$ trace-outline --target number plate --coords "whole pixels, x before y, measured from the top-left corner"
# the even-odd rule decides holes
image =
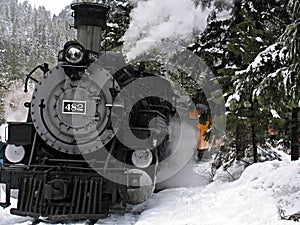
[[[67,100],[63,100],[62,111],[63,114],[86,114],[86,101],[81,101]]]

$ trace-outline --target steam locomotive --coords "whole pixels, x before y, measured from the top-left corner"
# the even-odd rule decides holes
[[[171,133],[170,124],[176,117],[176,97],[169,82],[163,78],[155,77],[160,82],[150,82],[154,75],[145,71],[142,62],[138,68],[126,64],[123,56],[117,53],[100,51],[101,34],[106,25],[106,19],[109,8],[103,4],[93,3],[75,3],[70,6],[74,11],[73,15],[75,22],[74,26],[77,30],[77,41],[68,41],[58,55],[58,65],[51,69],[45,64],[37,67],[26,76],[25,92],[30,79],[36,82],[31,101],[24,104],[29,110],[27,122],[9,122],[8,127],[8,135],[3,164],[0,171],[0,183],[6,186],[6,199],[0,205],[7,208],[10,204],[11,190],[19,189],[17,207],[10,210],[12,214],[37,218],[45,218],[49,221],[60,221],[78,219],[96,220],[112,213],[124,213],[127,204],[138,204],[148,199],[155,189],[158,163],[167,158],[170,153]],[[39,80],[32,76],[37,69],[41,69],[43,73]],[[159,94],[153,95],[152,88],[158,90]]]

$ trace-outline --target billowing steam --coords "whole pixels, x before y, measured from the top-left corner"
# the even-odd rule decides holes
[[[206,26],[207,18],[212,9],[207,8],[203,8],[199,5],[197,8],[192,0],[147,0],[149,1],[136,0],[136,6],[131,13],[131,22],[129,28],[125,34],[124,39],[124,51],[128,59],[129,60],[133,59],[140,54],[152,48],[156,44],[165,40],[174,42],[183,45],[187,40],[191,39],[192,34],[199,34]]]
[[[157,188],[159,189],[181,187],[201,186],[209,182],[209,163],[207,162],[199,164],[195,164],[195,153],[197,146],[197,136],[196,121],[191,121],[188,123],[181,123],[181,129],[177,129],[176,132],[171,135],[173,140],[173,141],[169,147],[172,153],[169,160],[166,160],[160,163],[158,173],[158,181]],[[169,125],[173,126],[174,124]]]

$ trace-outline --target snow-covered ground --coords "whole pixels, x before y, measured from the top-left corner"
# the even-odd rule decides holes
[[[140,215],[136,224],[141,225],[169,224],[176,225],[192,224],[211,225],[257,225],[294,224],[290,221],[280,220],[278,212],[280,208],[286,211],[287,215],[300,211],[300,162],[291,162],[285,160],[280,162],[278,161],[259,163],[248,168],[237,181],[229,183],[219,182],[215,182],[203,187],[181,188],[162,191],[154,196],[147,204],[146,210]]]
[[[163,190],[155,194],[145,203],[141,205],[129,207],[128,212],[123,216],[113,216],[107,219],[99,220],[97,224],[110,224],[125,225],[129,224],[142,225],[217,225],[290,225],[299,223],[280,219],[279,213],[279,209],[284,210],[286,215],[290,215],[300,211],[300,161],[291,162],[288,156],[282,153],[283,161],[274,161],[255,164],[247,168],[239,179],[233,182],[216,181],[212,183],[208,183],[209,175],[209,162],[200,163],[187,167],[183,174],[191,176],[191,181],[198,181],[182,184],[187,186],[191,185],[193,187],[183,187]],[[9,209],[0,209],[0,225],[8,225],[12,224],[25,225],[29,224],[31,219],[13,216],[9,214]],[[13,198],[13,206],[17,203]],[[83,222],[75,224],[85,224]]]

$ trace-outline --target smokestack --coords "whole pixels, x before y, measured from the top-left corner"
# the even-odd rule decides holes
[[[87,50],[99,53],[100,51],[101,35],[102,31],[106,26],[107,12],[108,14],[109,9],[108,7],[98,3],[93,3],[84,2],[80,3],[76,3],[71,5],[71,9],[75,10],[72,15],[75,21],[74,28],[77,29],[77,41]]]

